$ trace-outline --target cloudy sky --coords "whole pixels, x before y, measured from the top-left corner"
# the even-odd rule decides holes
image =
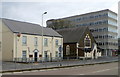
[[[19,2],[15,0],[2,0],[2,3],[0,3],[1,6],[0,7],[2,14],[0,13],[1,14],[0,17],[5,18],[13,19],[23,21],[39,24],[41,25],[41,17],[44,12],[47,11],[47,13],[48,14],[44,15],[44,26],[46,26],[45,21],[50,19],[54,19],[66,17],[76,15],[82,14],[90,12],[97,11],[105,9],[109,9],[117,13],[118,11],[118,3],[120,0],[20,0]]]

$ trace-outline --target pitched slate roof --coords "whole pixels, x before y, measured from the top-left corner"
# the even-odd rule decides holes
[[[63,42],[66,43],[70,43],[79,42],[81,37],[82,37],[84,33],[86,30],[87,29],[89,28],[85,26],[80,26],[82,27],[70,28],[58,30],[56,31],[63,36]]]
[[[29,34],[38,35],[42,35],[42,27],[40,25],[31,23],[18,21],[9,19],[2,18],[3,23],[13,32],[15,32],[13,33],[19,32],[23,34]],[[63,37],[61,35],[52,29],[51,28],[47,28],[43,27],[43,35],[46,36],[50,36]]]

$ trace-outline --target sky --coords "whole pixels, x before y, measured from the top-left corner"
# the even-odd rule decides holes
[[[107,9],[109,9],[117,13],[118,13],[118,3],[120,0],[18,0],[20,1],[16,0],[2,0],[2,2],[0,4],[0,10],[1,8],[0,13],[0,18],[7,18],[21,21],[33,23],[40,24],[41,26],[42,15],[45,11],[46,12],[48,13],[43,16],[45,18],[43,18],[44,23],[43,26],[46,26],[46,21],[50,19],[55,19],[67,17],[71,16],[78,15],[91,12]]]

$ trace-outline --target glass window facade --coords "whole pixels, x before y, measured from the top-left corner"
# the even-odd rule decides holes
[[[117,20],[117,15],[113,13],[109,12],[108,11],[108,16],[112,18]]]
[[[115,26],[117,26],[117,22],[116,22],[112,20],[108,20],[108,24]]]

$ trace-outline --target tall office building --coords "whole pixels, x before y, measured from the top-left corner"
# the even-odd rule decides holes
[[[51,27],[53,28],[58,26],[59,25],[56,25],[54,24],[56,20],[63,20],[63,21],[68,23],[69,20],[69,24],[67,25],[62,26],[62,27],[63,28],[67,28],[65,27],[69,28],[66,26],[72,27],[87,26],[89,27],[93,35],[96,40],[97,44],[102,50],[103,51],[102,54],[106,56],[112,56],[114,53],[115,52],[118,50],[118,33],[117,28],[118,30],[117,21],[117,15],[116,13],[109,10],[110,9],[106,9],[104,10],[93,12],[88,13],[74,16],[64,18],[56,19],[52,19],[47,21],[47,27]],[[57,21],[57,23],[61,23],[59,22]],[[61,27],[60,28],[58,27],[59,30]],[[54,28],[56,29],[58,29],[56,28]],[[71,36],[72,38],[72,35]]]

